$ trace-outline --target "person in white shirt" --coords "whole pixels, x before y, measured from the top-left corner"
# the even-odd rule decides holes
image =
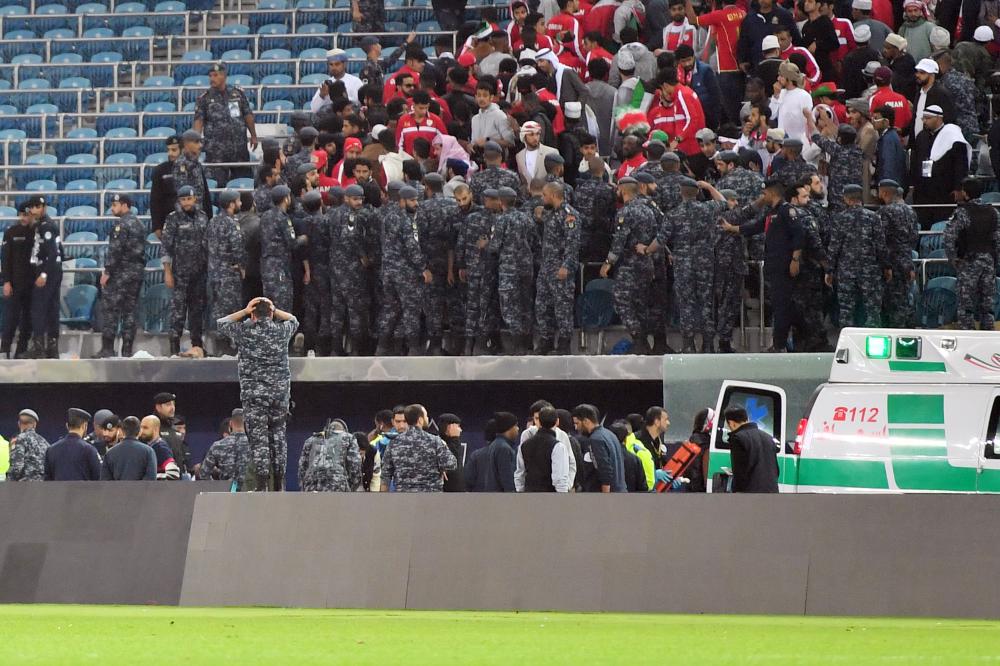
[[[348,98],[354,104],[359,104],[358,93],[364,83],[356,76],[346,72],[346,64],[348,57],[345,51],[341,49],[327,50],[327,59],[329,79],[317,91],[311,101],[310,108],[314,113],[331,101],[328,96],[324,98],[323,94],[325,86],[331,81],[340,81],[344,83]]]
[[[533,419],[536,424],[522,434],[521,443],[517,450],[514,483],[516,492],[536,492],[545,490],[563,493],[569,492],[572,481],[575,477],[575,469],[571,472],[568,460],[575,460],[569,450],[568,435],[557,427],[558,417],[556,410],[550,405],[540,409]],[[534,480],[529,479],[529,469],[532,464],[543,464],[549,473],[545,479],[538,473],[533,474]],[[546,457],[544,451],[535,451],[532,446],[536,445],[540,446],[551,445],[551,451]],[[525,454],[525,445],[529,440],[533,440],[529,446],[529,451]],[[545,437],[534,438],[543,435],[549,435]],[[526,454],[529,461],[525,463]]]
[[[568,434],[557,425],[553,427],[557,440],[563,444],[567,457],[567,464],[569,484],[571,489],[576,478],[577,470],[577,463]],[[540,426],[540,415],[542,410],[546,408],[553,408],[552,404],[544,400],[538,400],[530,407],[531,419],[531,424],[521,434],[520,442],[522,444],[535,434],[536,434]]]
[[[803,75],[795,64],[790,62],[785,62],[780,66],[778,78],[775,84],[775,90],[770,102],[773,117],[777,118],[777,127],[783,130],[786,138],[800,139],[804,144],[809,140],[803,110],[811,110],[813,106],[811,95],[801,88],[803,80]]]

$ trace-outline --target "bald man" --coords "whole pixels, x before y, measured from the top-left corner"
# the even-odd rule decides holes
[[[159,436],[160,430],[160,419],[154,415],[148,415],[142,419],[140,425],[139,440],[150,446],[156,455],[156,462],[157,466],[156,475],[156,480],[180,480],[180,470],[167,443]]]

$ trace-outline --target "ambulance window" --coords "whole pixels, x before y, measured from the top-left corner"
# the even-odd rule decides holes
[[[782,421],[782,407],[780,395],[774,392],[743,387],[734,387],[727,389],[723,403],[723,411],[732,406],[741,406],[747,410],[749,421],[756,423],[761,430],[778,439],[783,438],[783,433],[776,432],[776,428],[781,427]],[[719,414],[718,419],[722,433],[728,437],[728,430],[723,415]]]
[[[1000,453],[997,449],[995,442],[998,426],[998,420],[1000,420],[1000,397],[996,397],[991,410],[985,442],[984,457],[991,459],[1000,459]]]

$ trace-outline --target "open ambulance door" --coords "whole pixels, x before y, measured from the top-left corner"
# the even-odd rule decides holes
[[[779,475],[779,484],[787,483],[785,478],[794,478],[793,470],[785,470],[786,464],[795,465],[795,456],[786,455],[784,442],[786,433],[785,417],[787,401],[784,389],[778,386],[749,382],[727,380],[723,382],[717,401],[715,422],[710,441],[707,481],[707,492],[728,492],[723,477],[716,477],[724,470],[731,470],[731,460],[728,444],[729,431],[724,418],[725,409],[734,406],[741,406],[746,409],[751,422],[755,422],[759,428],[774,438],[778,449]]]

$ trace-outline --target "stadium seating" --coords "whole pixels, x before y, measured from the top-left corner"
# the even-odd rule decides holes
[[[98,293],[97,287],[89,284],[77,284],[68,290],[63,300],[62,307],[63,315],[60,319],[60,323],[72,329],[78,330],[91,328],[91,324]]]
[[[921,325],[926,328],[937,328],[953,322],[957,319],[957,307],[956,278],[944,276],[929,280],[922,293]]]
[[[160,283],[144,287],[140,299],[139,314],[142,328],[148,333],[166,333],[169,323],[169,311],[171,292],[167,289],[165,284]]]

